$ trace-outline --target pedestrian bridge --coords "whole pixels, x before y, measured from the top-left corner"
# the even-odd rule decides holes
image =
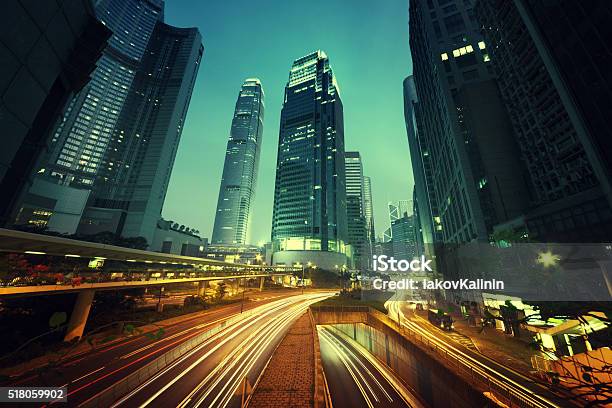
[[[96,291],[105,290],[117,290],[141,287],[157,286],[163,290],[164,286],[180,283],[198,283],[198,293],[203,294],[209,281],[231,280],[237,286],[241,280],[259,279],[259,288],[263,289],[265,279],[269,277],[278,283],[289,285],[291,276],[303,269],[295,267],[239,264],[208,259],[147,251],[65,238],[4,229],[0,229],[0,297],[45,295],[74,292],[78,294],[70,319],[65,340],[69,341],[82,336]]]
[[[17,296],[71,292],[87,290],[112,290],[165,285],[188,282],[203,282],[221,280],[272,277],[282,282],[282,278],[302,270],[295,267],[239,264],[208,259],[134,249],[12,230],[0,229],[0,296],[9,295]]]

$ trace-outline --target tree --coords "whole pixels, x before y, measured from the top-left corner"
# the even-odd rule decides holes
[[[226,283],[222,281],[217,285],[216,292],[216,296],[218,300],[219,301],[220,301],[226,296],[227,292],[227,287]]]

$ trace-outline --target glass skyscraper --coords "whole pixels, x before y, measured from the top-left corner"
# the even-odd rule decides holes
[[[96,2],[96,14],[99,20],[113,31],[109,44],[99,61],[89,84],[71,103],[62,121],[52,139],[52,149],[45,173],[56,179],[60,184],[87,187],[92,185],[128,94],[131,85],[156,23],[163,20],[163,0],[102,0]]]
[[[263,132],[264,106],[264,93],[259,79],[246,79],[240,90],[236,104],[227,147],[211,243],[214,244],[244,245],[247,241],[247,235],[251,212],[252,204],[254,198]]]
[[[347,210],[347,223],[348,241],[353,249],[353,264],[355,268],[361,269],[367,264],[367,258],[366,254],[368,251],[366,245],[367,237],[367,233],[365,213],[365,195],[363,171],[363,166],[360,152],[346,151],[345,156],[346,190]]]
[[[498,75],[499,88],[510,117],[523,161],[527,169],[530,189],[530,207],[522,219],[508,227],[522,234],[527,234],[531,240],[549,242],[609,242],[612,238],[612,141],[609,122],[612,111],[612,78],[610,74],[609,27],[609,20],[601,16],[612,16],[612,3],[569,0],[563,2],[480,0],[474,9],[483,28],[484,39],[490,46],[491,63]]]
[[[151,244],[156,226],[161,217],[161,213],[193,89],[203,53],[200,32],[195,28],[177,28],[158,21],[153,31],[145,53],[135,75],[124,106],[109,140],[109,146],[102,157],[88,205],[79,225],[79,233],[87,234],[108,231],[127,237],[143,237]]]
[[[108,45],[100,58],[89,82],[69,103],[62,117],[52,131],[48,150],[43,154],[36,167],[32,185],[22,201],[16,223],[30,223],[33,218],[29,214],[46,213],[46,226],[53,231],[70,234],[76,231],[98,172],[125,103],[131,86],[156,23],[163,20],[163,10],[164,4],[162,0],[99,0],[94,2],[96,17],[113,32]]]
[[[17,215],[28,220],[23,224],[42,228],[47,227],[49,211],[42,211],[37,214],[27,208],[24,213],[18,205],[24,193],[28,191],[40,156],[47,148],[50,133],[64,109],[74,96],[87,84],[112,32],[95,18],[93,3],[89,0],[59,3],[52,1],[37,2],[15,1],[1,3],[3,12],[10,13],[2,24],[0,36],[0,78],[4,78],[0,85],[0,125],[4,143],[0,155],[0,225],[11,227]],[[72,27],[72,29],[58,31],[56,27]],[[39,13],[44,3],[45,13]],[[37,16],[44,17],[40,21]]]
[[[313,251],[326,252],[329,256],[317,255],[328,259],[341,260],[346,250],[347,232],[343,110],[338,87],[327,56],[323,51],[316,51],[294,61],[286,87],[280,123],[272,230],[272,239],[274,247],[273,263],[286,263],[302,259],[296,251]],[[305,254],[314,258],[316,253]]]
[[[372,195],[371,178],[368,176],[364,176],[364,214],[366,222],[366,227],[368,236],[368,240],[372,245],[375,241],[375,232],[374,221],[373,202]]]

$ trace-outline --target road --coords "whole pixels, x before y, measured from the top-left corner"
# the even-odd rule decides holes
[[[527,406],[546,408],[554,408],[580,406],[580,405],[562,398],[554,394],[543,384],[537,382],[523,374],[515,370],[503,365],[456,341],[431,325],[428,321],[412,314],[406,302],[394,300],[392,299],[385,304],[389,312],[389,316],[396,321],[400,319],[402,326],[409,329],[418,336],[437,350],[440,355],[445,355],[459,364],[468,372],[490,384],[493,389],[506,395],[510,392],[514,402],[518,401]]]
[[[233,304],[189,317],[164,327],[164,335],[157,340],[145,335],[134,336],[101,346],[93,351],[80,354],[69,358],[53,370],[46,370],[40,375],[29,374],[11,380],[10,385],[21,386],[67,386],[69,406],[75,406],[89,399],[166,352],[186,341],[240,314],[240,304]],[[260,316],[259,324],[265,326],[270,312],[286,305],[304,304],[304,300],[316,296],[321,300],[321,294],[298,296],[295,292],[268,294],[264,292],[257,295],[257,300],[245,303],[245,311],[253,310],[255,314],[250,318],[229,326],[217,336],[209,340],[211,345],[242,324],[246,327],[248,322]]]
[[[253,385],[257,380],[273,351],[293,322],[304,313],[309,305],[332,294],[310,294],[306,293],[268,304],[258,313],[230,326],[222,332],[199,345],[116,402],[112,407],[145,407],[149,406],[188,407],[239,407],[241,400],[240,389],[245,378]]]
[[[334,407],[362,407],[366,408],[383,407],[416,407],[420,406],[417,401],[406,396],[407,402],[392,383],[392,377],[387,369],[375,360],[373,356],[366,357],[367,351],[362,350],[354,343],[325,327],[319,327],[319,334],[321,354],[324,370]]]

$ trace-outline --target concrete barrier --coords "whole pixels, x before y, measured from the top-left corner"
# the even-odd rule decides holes
[[[309,308],[308,313],[311,321],[313,333],[315,362],[314,373],[315,373],[314,390],[314,408],[332,408],[331,396],[324,373],[321,357],[319,339],[315,321],[310,308]]]

